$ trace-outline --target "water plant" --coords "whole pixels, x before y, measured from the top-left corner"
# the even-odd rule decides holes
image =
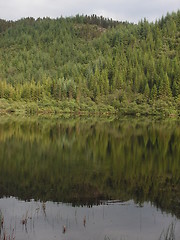
[[[11,233],[8,233],[8,232],[5,227],[4,224],[4,217],[0,209],[0,240],[15,240],[15,235],[14,228],[13,228]]]
[[[159,240],[175,240],[176,239],[175,236],[175,225],[176,225],[173,221],[168,227],[166,230],[163,230],[160,236]]]

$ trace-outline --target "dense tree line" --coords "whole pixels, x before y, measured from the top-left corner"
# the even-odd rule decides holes
[[[154,106],[159,106],[155,109],[166,107],[171,108],[175,111],[180,111],[180,10],[175,13],[169,14],[154,23],[150,23],[145,19],[136,24],[132,24],[127,22],[119,22],[94,15],[90,16],[82,16],[78,15],[75,17],[51,19],[49,18],[38,19],[28,18],[19,20],[15,22],[10,21],[0,20],[0,98],[16,101],[33,101],[38,102],[55,100],[56,101],[75,100],[77,104],[86,101],[111,105],[115,109],[119,110],[128,106],[132,108],[145,105]]]

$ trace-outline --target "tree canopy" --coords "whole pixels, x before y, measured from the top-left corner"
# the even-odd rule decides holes
[[[0,99],[15,101],[36,102],[40,108],[39,102],[44,103],[55,101],[57,103],[68,101],[74,101],[75,105],[81,109],[83,104],[99,105],[110,106],[115,110],[130,114],[139,112],[148,113],[152,113],[161,110],[168,109],[167,113],[180,113],[180,10],[175,13],[169,14],[154,23],[150,23],[145,19],[136,24],[115,21],[94,15],[90,16],[84,16],[78,15],[74,17],[52,19],[48,18],[41,19],[27,18],[16,21],[10,21],[0,20]]]

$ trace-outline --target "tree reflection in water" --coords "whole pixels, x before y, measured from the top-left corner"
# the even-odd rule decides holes
[[[0,196],[14,196],[25,200],[32,199],[39,199],[44,202],[48,200],[59,202],[68,202],[74,205],[86,205],[99,204],[101,200],[117,199],[122,201],[126,201],[132,199],[136,202],[141,204],[145,201],[149,201],[166,212],[170,212],[180,218],[180,124],[177,120],[121,119],[113,119],[93,118],[89,120],[85,118],[79,119],[59,119],[33,118],[29,119],[9,118],[2,117],[0,123]]]

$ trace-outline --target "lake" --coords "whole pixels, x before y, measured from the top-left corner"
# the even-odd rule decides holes
[[[142,118],[89,117],[74,118],[56,117],[5,117],[0,117],[0,235],[3,240],[4,235],[10,239],[25,240],[77,239],[82,240],[86,239],[101,240],[139,240],[180,239],[180,120],[170,119],[165,120]]]

